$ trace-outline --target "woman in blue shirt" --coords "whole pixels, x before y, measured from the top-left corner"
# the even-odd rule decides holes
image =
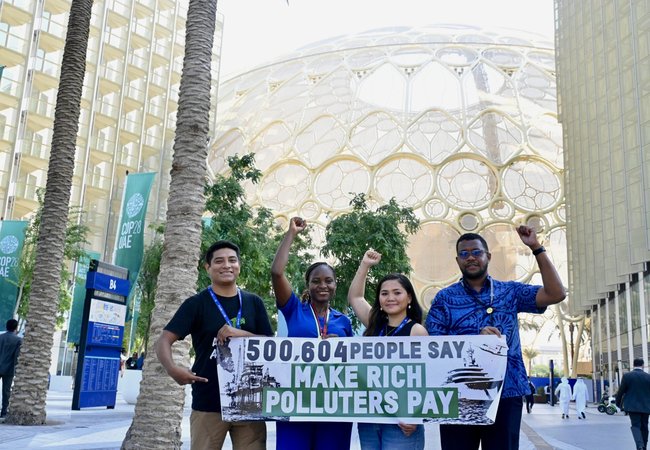
[[[296,236],[306,228],[307,222],[298,216],[290,219],[289,228],[277,251],[271,268],[272,282],[278,308],[283,314],[287,323],[289,337],[303,337],[324,339],[333,337],[352,336],[351,321],[346,315],[329,307],[336,291],[336,278],[333,268],[325,262],[318,262],[311,265],[304,274],[307,287],[307,297],[301,301],[293,290],[285,274],[290,248]],[[352,424],[348,422],[337,423],[321,422],[276,422],[276,445],[278,450],[302,450],[349,449]]]
[[[367,276],[370,268],[380,262],[381,254],[371,249],[365,253],[348,291],[348,302],[361,322],[366,327],[365,336],[428,336],[428,332],[421,324],[423,314],[410,280],[402,274],[390,274],[383,277],[378,283],[375,300],[372,306],[365,300],[364,294]],[[384,424],[358,423],[361,450],[422,450],[424,446],[424,429],[422,425],[400,423],[398,424]]]

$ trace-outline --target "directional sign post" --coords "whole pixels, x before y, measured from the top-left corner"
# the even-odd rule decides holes
[[[126,302],[129,292],[128,270],[122,267],[112,265],[93,259],[90,264],[86,280],[86,295],[82,320],[78,359],[72,405],[73,410],[89,407],[106,406],[109,410],[115,407],[120,364],[120,359],[126,314]]]

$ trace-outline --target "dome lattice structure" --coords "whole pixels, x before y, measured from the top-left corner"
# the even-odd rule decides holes
[[[513,224],[529,223],[537,227],[562,277],[566,281],[566,250],[562,139],[556,111],[556,88],[553,45],[538,36],[511,30],[484,30],[465,26],[439,25],[421,28],[389,28],[336,38],[306,46],[294,54],[226,80],[220,87],[219,112],[216,139],[210,151],[209,164],[214,173],[225,170],[227,156],[254,152],[263,176],[259,184],[246,186],[250,204],[270,207],[282,222],[297,214],[314,224],[315,242],[323,239],[325,226],[336,215],[349,210],[349,202],[355,193],[365,192],[373,204],[383,204],[393,197],[402,205],[413,207],[423,227],[411,240],[409,250],[414,272],[411,276],[425,307],[439,289],[458,279],[454,245],[460,233],[479,232],[487,239],[492,255],[490,273],[497,278],[540,282],[533,256],[514,233]]]

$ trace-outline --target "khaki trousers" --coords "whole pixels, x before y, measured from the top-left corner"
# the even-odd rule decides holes
[[[220,413],[212,412],[205,412],[192,410],[190,418],[191,450],[220,450],[222,446],[229,431],[234,450],[266,450],[266,422],[224,422]]]

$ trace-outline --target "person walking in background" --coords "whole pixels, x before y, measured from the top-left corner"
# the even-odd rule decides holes
[[[358,319],[366,327],[365,336],[428,336],[426,329],[421,325],[422,313],[415,291],[409,279],[405,275],[395,273],[384,276],[378,283],[374,302],[371,306],[364,297],[366,280],[370,268],[380,262],[382,255],[371,249],[365,253],[348,291],[348,301]],[[424,446],[424,427],[420,424],[385,424],[359,423],[358,428],[361,450],[380,450],[384,449],[397,450],[422,450]]]
[[[527,413],[530,414],[532,410],[534,402],[534,397],[536,389],[535,385],[534,385],[531,380],[529,376],[528,379],[528,385],[529,391],[526,395],[526,403]]]
[[[230,337],[261,336],[271,336],[273,332],[263,301],[259,296],[241,289],[237,286],[237,279],[240,273],[240,256],[239,247],[230,241],[221,240],[214,243],[206,252],[204,266],[212,282],[209,287],[184,301],[164,329],[156,344],[156,354],[168,374],[180,385],[192,384],[192,411],[190,417],[191,450],[217,450],[222,448],[226,437],[229,433],[234,450],[262,450],[266,448],[266,426],[264,422],[224,422],[221,413],[221,399],[216,361],[217,345],[223,345]],[[184,339],[189,333],[196,356],[192,369],[175,365],[172,354],[173,342]]]
[[[138,353],[134,351],[133,355],[126,360],[126,369],[131,370],[135,370],[137,367]]]
[[[575,400],[576,407],[576,411],[579,419],[586,419],[585,411],[587,402],[588,392],[587,386],[582,378],[578,378],[573,388],[573,392],[572,399]]]
[[[301,301],[294,292],[285,274],[290,249],[295,237],[307,227],[306,221],[298,217],[293,217],[289,223],[289,227],[277,251],[271,267],[272,283],[278,309],[284,315],[287,325],[289,337],[330,338],[352,336],[351,321],[346,315],[331,308],[330,303],[336,292],[336,276],[333,268],[325,262],[317,262],[308,267],[305,274],[307,290],[306,297]],[[280,422],[276,423],[277,450],[327,450],[331,449],[344,450],[350,448],[350,443],[352,426],[351,422]]]
[[[555,390],[555,394],[559,399],[559,403],[562,413],[562,419],[569,419],[569,403],[571,399],[572,395],[571,388],[566,377],[562,377],[560,383]]]
[[[644,360],[641,358],[636,358],[633,362],[634,369],[623,375],[620,386],[616,395],[616,403],[619,408],[623,408],[629,415],[631,423],[631,430],[636,444],[637,450],[646,450],[648,441],[648,421],[650,413],[650,374],[643,371]]]
[[[143,351],[138,358],[136,362],[136,369],[138,370],[142,370],[143,368],[145,356],[145,354]]]
[[[513,281],[498,281],[488,275],[488,267],[491,257],[487,242],[479,234],[469,233],[460,236],[456,243],[456,261],[462,274],[461,280],[437,293],[426,320],[426,327],[430,335],[436,336],[453,335],[505,335],[508,347],[507,367],[501,396],[494,425],[440,425],[440,431],[442,450],[476,450],[480,445],[483,450],[518,450],[523,407],[523,398],[529,391],[525,366],[523,362],[519,333],[518,312],[545,313],[546,307],[561,302],[567,295],[558,274],[543,246],[539,243],[535,230],[522,224],[516,231],[523,244],[529,248],[536,259],[544,286],[535,286]]]
[[[0,379],[2,382],[2,399],[0,417],[4,418],[7,413],[12,383],[14,377],[17,360],[19,355],[22,342],[21,338],[17,336],[18,322],[14,319],[9,319],[6,323],[6,332],[0,335]]]
[[[127,352],[125,348],[121,348],[120,361],[120,377],[123,377],[125,369],[126,369],[126,362],[128,358],[127,356]]]

